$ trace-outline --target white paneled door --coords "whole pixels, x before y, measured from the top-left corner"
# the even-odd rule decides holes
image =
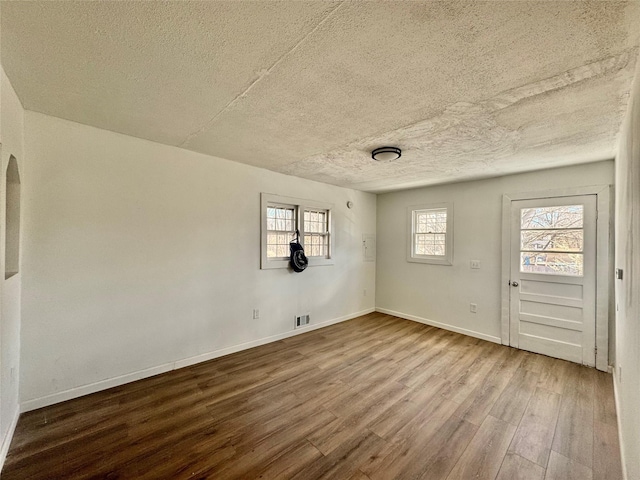
[[[510,333],[510,344],[518,348],[591,366],[595,365],[596,299],[596,237],[597,195],[583,195],[511,201],[511,212]]]

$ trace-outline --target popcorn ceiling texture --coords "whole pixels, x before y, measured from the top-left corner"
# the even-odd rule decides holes
[[[633,69],[638,50],[632,49],[623,54],[568,71],[556,76],[510,90],[475,104],[460,102],[446,107],[442,113],[431,118],[384,134],[364,139],[332,152],[313,156],[280,169],[285,173],[366,190],[380,190],[386,188],[405,188],[464,179],[496,176],[502,174],[534,169],[536,164],[544,167],[544,152],[551,154],[562,147],[562,142],[568,142],[572,151],[567,151],[550,166],[568,165],[573,163],[610,158],[614,155],[611,149],[599,148],[602,143],[616,134],[609,126],[620,121],[618,111],[608,118],[603,118],[598,110],[608,108],[607,103],[621,101],[606,94],[611,82],[619,83],[617,76],[621,70]],[[607,81],[584,86],[594,98],[587,114],[600,126],[593,126],[586,135],[579,131],[570,137],[561,137],[557,129],[561,128],[567,112],[552,103],[544,120],[536,123],[526,106],[519,108],[516,104],[529,100],[542,103],[546,94],[552,100],[555,92],[603,76]],[[399,161],[371,162],[370,153],[377,145],[402,144],[405,156]],[[506,126],[500,123],[499,112],[513,107],[515,117]],[[528,151],[530,157],[540,152],[541,159],[532,165],[533,159],[522,154]]]
[[[2,62],[25,108],[77,122],[323,182],[375,192],[498,175],[613,158],[640,43],[640,2],[269,2],[4,2],[2,20]],[[378,163],[369,159],[371,149],[388,144],[401,146],[404,153],[399,161]]]

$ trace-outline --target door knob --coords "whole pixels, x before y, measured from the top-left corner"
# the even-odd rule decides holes
[[[516,287],[520,286],[518,285],[520,284],[516,281],[512,281],[514,282],[511,282],[511,286]]]

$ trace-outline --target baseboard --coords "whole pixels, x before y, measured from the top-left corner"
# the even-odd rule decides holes
[[[616,413],[618,432],[620,452],[622,466],[623,480],[628,480],[628,476],[626,467],[625,454],[624,442],[622,434],[622,429],[620,413],[619,395],[618,393],[619,389],[615,366],[613,368],[613,376],[614,396],[616,409]]]
[[[0,452],[0,472],[4,465],[9,449],[12,440],[18,421],[20,414],[19,408],[17,408],[11,423],[2,441]]]
[[[121,385],[199,363],[290,337],[332,325],[374,312],[375,308],[365,310],[315,324],[311,324],[307,326],[279,334],[232,346],[169,363],[111,378],[26,401],[21,403],[21,412],[26,412],[76,398]]]
[[[125,384],[160,374],[165,373],[174,369],[173,363],[169,363],[138,371],[88,384],[34,399],[21,402],[21,412],[23,413],[69,400],[80,397]]]
[[[371,308],[365,310],[316,324],[312,324],[290,331],[249,342],[203,354],[175,362],[175,368],[181,368],[199,363],[234,353],[266,344],[332,325],[374,312],[376,308]]]
[[[384,313],[390,315],[436,327],[481,339],[495,343],[501,344],[502,342],[500,337],[489,335],[479,332],[431,320],[416,316],[382,308],[376,308],[376,312]]]

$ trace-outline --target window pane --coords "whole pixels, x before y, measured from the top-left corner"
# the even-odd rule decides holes
[[[549,253],[543,252],[537,253],[525,252],[521,252],[520,272],[529,273],[550,274],[579,276],[583,276],[583,254],[575,253]]]
[[[289,254],[289,250],[287,246],[285,245],[279,245],[281,244],[277,245],[277,256],[280,257],[287,257]]]
[[[446,234],[416,234],[414,240],[414,249],[416,255],[443,256],[446,254]]]
[[[288,235],[273,232],[269,232],[267,235],[267,257],[270,258],[285,257],[289,256]]]
[[[328,256],[328,235],[322,234],[313,233],[307,232],[304,237],[304,242],[305,254],[309,257],[324,257]]]
[[[571,228],[583,228],[583,205],[571,205],[569,206],[559,206],[521,209],[521,229],[527,229]]]
[[[267,230],[274,231],[293,232],[295,228],[295,212],[294,207],[287,207],[269,206],[267,209]]]
[[[583,249],[583,239],[584,233],[582,229],[569,229],[565,230],[525,230],[521,231],[521,250],[535,250],[544,251],[551,250],[565,252],[581,252]]]
[[[446,210],[438,209],[432,210],[421,210],[415,212],[415,226],[414,224],[415,233],[446,233],[447,215]]]
[[[308,210],[304,212],[304,226],[305,233],[324,233],[328,232],[328,211],[320,211]]]

